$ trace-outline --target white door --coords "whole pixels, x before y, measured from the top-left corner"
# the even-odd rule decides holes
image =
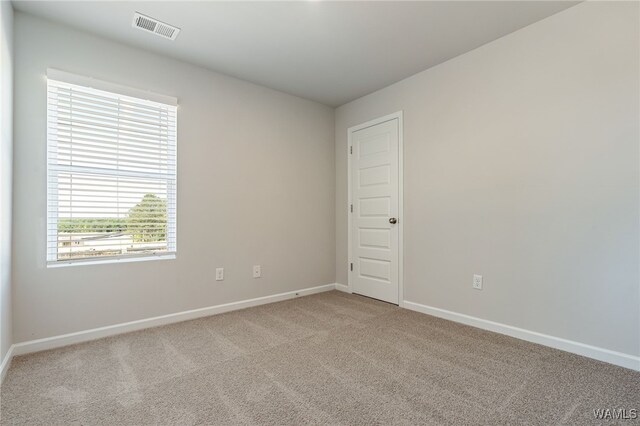
[[[399,131],[399,118],[393,118],[386,121],[351,132],[351,194],[352,198],[351,227],[351,276],[352,292],[396,304],[399,300]]]

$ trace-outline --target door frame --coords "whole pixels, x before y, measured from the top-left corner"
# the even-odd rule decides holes
[[[399,205],[398,216],[398,293],[398,307],[404,307],[404,276],[403,272],[404,266],[403,246],[404,222],[403,194],[403,110],[393,113],[347,128],[347,148],[346,150],[348,173],[347,179],[348,183],[347,200],[348,238],[347,269],[348,283],[348,292],[352,293],[353,289],[352,278],[352,273],[350,266],[353,260],[352,255],[352,236],[353,226],[352,215],[350,211],[350,206],[352,203],[352,171],[351,156],[352,136],[354,132],[395,119],[398,119],[398,201]]]

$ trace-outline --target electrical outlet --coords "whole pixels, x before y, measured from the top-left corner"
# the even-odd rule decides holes
[[[261,276],[261,266],[259,265],[254,265],[253,268],[253,278],[260,278]]]
[[[222,281],[224,278],[224,268],[216,268],[216,275],[215,277],[216,281]]]
[[[483,279],[482,275],[480,275],[474,274],[473,277],[473,284],[472,284],[474,289],[482,290],[483,286]]]

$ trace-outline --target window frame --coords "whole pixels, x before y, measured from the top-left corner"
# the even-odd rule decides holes
[[[46,187],[45,242],[46,246],[45,253],[46,264],[47,268],[77,265],[93,265],[100,264],[138,262],[142,261],[175,259],[177,255],[177,188],[178,102],[177,98],[115,84],[54,69],[47,69],[46,102],[47,125],[45,138],[46,154]],[[49,90],[49,80],[68,85],[77,86],[94,91],[106,92],[112,96],[142,104],[160,104],[175,110],[175,131],[170,133],[169,140],[174,151],[173,160],[169,168],[169,175],[174,178],[167,178],[167,209],[173,206],[173,214],[167,213],[166,236],[167,251],[141,253],[131,253],[107,256],[98,256],[59,260],[58,223],[58,214],[59,206],[57,201],[59,186],[57,181],[60,171],[51,172],[52,166],[58,166],[56,159],[52,159],[52,144],[57,151],[57,140],[52,142],[51,110]],[[54,252],[50,252],[50,236],[52,232],[56,237],[56,244]],[[118,173],[115,169],[112,176],[127,178],[131,178],[131,172]],[[73,174],[73,166],[69,166],[69,172]],[[144,173],[140,172],[140,178],[145,179]],[[152,179],[161,180],[157,177],[148,177]],[[170,199],[174,200],[169,204]]]

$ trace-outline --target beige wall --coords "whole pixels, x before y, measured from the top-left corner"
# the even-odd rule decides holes
[[[578,5],[468,53],[343,106],[336,110],[336,201],[337,212],[336,281],[347,284],[346,128],[400,110],[404,110],[405,300],[444,309],[634,355],[640,355],[639,236],[639,36],[638,3],[597,2]],[[475,290],[471,287],[473,273],[484,274],[484,291]]]
[[[16,61],[14,259],[14,341],[19,342],[197,308],[327,284],[335,282],[334,123],[331,108],[89,35],[18,12],[15,23]],[[54,268],[45,268],[45,223],[46,73],[47,66],[132,87],[178,97],[178,260]],[[213,275],[217,266],[225,267],[225,281],[216,282]],[[262,264],[262,279],[252,279],[252,264]]]
[[[11,278],[11,225],[12,203],[12,182],[13,110],[13,14],[11,3],[2,1],[0,5],[0,364],[4,358],[12,343]]]

